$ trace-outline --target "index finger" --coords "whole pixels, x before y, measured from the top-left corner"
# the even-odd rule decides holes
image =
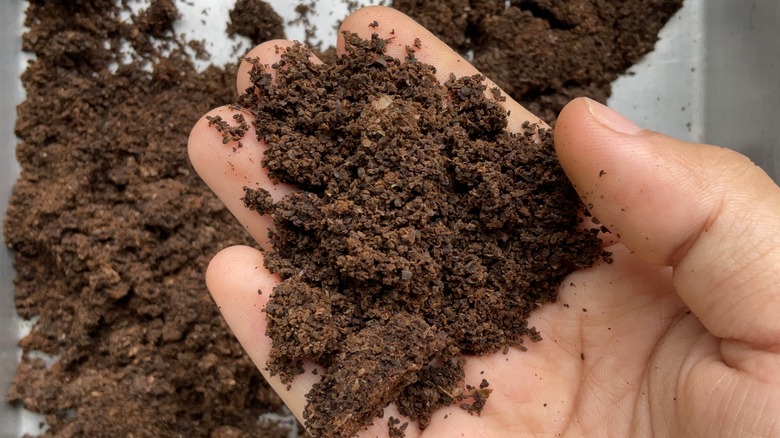
[[[406,47],[415,49],[415,57],[420,61],[435,67],[439,81],[443,83],[453,74],[457,77],[472,76],[480,73],[475,67],[433,34],[411,18],[396,10],[381,6],[369,6],[355,12],[345,19],[340,29],[337,44],[339,54],[345,53],[345,41],[342,31],[348,31],[369,40],[374,33],[387,41],[386,52],[390,56],[401,59],[406,58]],[[523,107],[508,95],[502,92],[507,101],[501,103],[508,112],[508,131],[513,132],[522,132],[522,126],[526,121],[546,127],[546,123]],[[487,81],[488,91],[498,87],[488,77]]]

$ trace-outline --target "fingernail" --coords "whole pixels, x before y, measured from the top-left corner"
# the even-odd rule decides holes
[[[588,98],[585,98],[591,113],[600,123],[608,128],[620,133],[629,134],[635,134],[643,130],[643,129],[617,112],[598,102]]]

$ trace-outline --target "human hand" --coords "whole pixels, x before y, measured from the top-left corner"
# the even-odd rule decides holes
[[[780,434],[775,412],[780,410],[780,323],[777,318],[780,302],[780,191],[762,171],[734,152],[710,146],[688,144],[640,129],[593,101],[577,100],[563,110],[556,129],[556,148],[563,167],[595,215],[614,232],[615,239],[607,243],[615,261],[572,274],[562,285],[558,302],[538,308],[529,321],[541,331],[544,341],[527,344],[528,351],[468,358],[465,382],[476,385],[486,377],[494,390],[480,418],[454,406],[438,411],[424,432],[410,425],[406,436],[519,436],[526,435],[605,436],[667,435],[672,436],[768,436]],[[231,329],[263,373],[271,344],[265,333],[265,315],[260,311],[270,294],[257,295],[258,289],[269,290],[280,280],[263,269],[262,254],[248,247],[232,247],[215,256],[207,273],[207,284]],[[190,156],[197,171],[259,243],[267,248],[269,220],[243,207],[243,186],[258,183],[278,200],[292,188],[271,184],[260,163],[264,147],[250,131],[239,150],[223,147],[221,136],[202,119],[194,129],[190,141]],[[387,8],[371,7],[352,14],[341,27],[367,39],[373,32],[386,39],[394,28],[394,44],[388,45],[388,54],[403,58],[404,48],[420,37],[423,48],[415,56],[436,67],[440,78],[475,74],[474,68],[409,18]],[[300,419],[306,394],[318,377],[308,372],[296,378],[289,392],[277,378],[265,377]],[[272,40],[251,52],[267,65],[280,58],[275,49],[292,43]],[[519,130],[524,120],[539,121],[510,99],[504,104],[511,111],[509,130]],[[387,436],[387,417],[401,417],[391,405],[364,436]],[[239,70],[238,91],[249,87],[246,64]],[[223,107],[209,114],[231,121],[233,112]],[[377,20],[378,28],[367,26]]]

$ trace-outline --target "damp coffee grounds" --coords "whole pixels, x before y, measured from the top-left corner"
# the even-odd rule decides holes
[[[301,44],[283,51],[280,62],[268,67],[255,62],[250,75],[254,86],[239,98],[236,107],[252,115],[259,139],[269,144],[262,163],[275,181],[294,185],[298,189],[275,204],[261,187],[245,187],[245,204],[259,213],[273,215],[274,227],[264,265],[282,278],[266,305],[267,333],[274,341],[267,368],[287,383],[303,371],[303,360],[312,360],[323,367],[322,380],[309,391],[304,416],[308,430],[315,436],[350,437],[371,422],[390,403],[425,428],[434,410],[454,403],[478,415],[490,394],[489,381],[479,388],[463,388],[463,356],[496,353],[508,347],[523,348],[524,339],[540,340],[540,334],[525,321],[531,310],[555,299],[560,281],[571,272],[606,257],[596,231],[581,227],[583,206],[556,159],[550,130],[526,123],[521,133],[507,133],[507,116],[499,89],[487,90],[483,76],[451,78],[443,85],[436,80],[434,68],[414,59],[414,47],[407,48],[407,59],[399,60],[384,54],[385,41],[374,34],[370,41],[345,32],[346,53],[333,64],[315,64]]]
[[[393,7],[411,16],[460,53],[469,57],[472,64],[527,109],[548,122],[554,121],[564,106],[575,97],[586,96],[604,103],[611,94],[611,83],[653,49],[658,37],[658,32],[681,6],[684,0],[510,0],[392,0]]]
[[[209,257],[228,245],[251,243],[240,226],[196,175],[186,159],[186,139],[194,122],[209,109],[235,100],[235,65],[196,70],[187,52],[205,58],[204,44],[175,35],[180,3],[173,0],[144,0],[134,12],[122,0],[33,0],[27,5],[22,50],[34,55],[21,78],[26,96],[17,113],[17,156],[21,170],[5,219],[4,238],[14,257],[16,310],[20,317],[37,321],[31,333],[19,342],[24,352],[6,400],[44,416],[40,436],[99,436],[288,437],[295,425],[274,420],[290,414],[227,329],[202,282]],[[569,98],[584,94],[603,102],[609,94],[609,83],[652,48],[660,28],[679,7],[682,0],[569,1],[565,0],[393,0],[392,4],[420,22],[463,54],[473,53],[475,66],[528,108],[550,122]],[[433,392],[439,405],[450,404],[477,412],[492,386],[439,391],[461,378],[461,367],[455,360],[423,366],[395,400],[408,412]],[[280,37],[281,24],[261,0],[243,0],[230,15],[231,31],[254,40]],[[376,364],[372,370],[394,370],[392,361],[405,360],[402,344],[386,349],[387,364]],[[394,325],[397,332],[423,326],[413,311]],[[361,343],[385,336],[365,323],[365,332],[351,337]],[[391,436],[402,436],[407,421],[392,419]],[[480,303],[492,300],[495,292],[486,288],[473,298]],[[400,269],[401,279],[422,281],[414,269]],[[439,329],[418,336],[439,346]],[[355,347],[343,353],[354,361],[362,360]],[[428,351],[408,352],[411,361],[419,361]],[[480,264],[471,264],[472,275],[481,276]],[[407,375],[397,375],[396,387],[409,380]],[[53,363],[40,358],[39,351],[53,355]],[[360,269],[388,271],[387,264]],[[264,205],[264,197],[257,192],[255,205]],[[479,333],[481,324],[463,329]],[[336,295],[336,311],[344,306]]]
[[[38,320],[31,332],[19,342],[24,351],[6,399],[44,416],[45,422],[37,432],[46,437],[249,437],[287,438],[298,429],[295,422],[275,420],[291,416],[225,325],[202,280],[211,255],[229,245],[252,243],[242,228],[191,168],[187,156],[187,137],[199,117],[210,109],[234,100],[235,65],[198,71],[187,53],[191,43],[174,34],[174,22],[180,15],[174,0],[156,0],[132,14],[113,0],[51,1],[33,1],[27,6],[23,49],[35,55],[21,78],[27,98],[18,108],[16,155],[22,168],[5,219],[5,240],[14,255],[16,310],[21,318]],[[39,352],[55,357],[48,363]]]

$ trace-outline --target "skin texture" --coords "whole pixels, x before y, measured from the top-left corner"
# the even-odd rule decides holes
[[[536,310],[530,321],[543,335],[544,341],[527,344],[529,351],[468,358],[466,383],[477,384],[486,377],[494,391],[480,418],[453,406],[439,411],[423,434],[412,423],[406,436],[448,437],[557,436],[779,436],[780,432],[780,264],[780,190],[767,175],[742,155],[719,147],[686,143],[642,129],[596,102],[578,98],[561,113],[555,135],[557,153],[563,167],[592,212],[614,232],[605,243],[614,254],[614,262],[574,273],[562,284],[559,301]],[[247,247],[233,247],[216,254],[206,274],[207,285],[233,332],[263,373],[271,344],[266,335],[263,308],[278,278],[263,269],[262,253]],[[258,182],[279,200],[291,187],[273,186],[259,165],[264,148],[251,131],[237,150],[222,145],[221,136],[202,118],[191,132],[189,151],[195,169],[259,243],[266,246],[269,221],[244,208],[242,187]],[[452,72],[459,76],[477,73],[474,68],[418,24],[402,14],[381,6],[357,10],[341,27],[368,38],[373,31],[384,37],[395,36],[387,51],[398,58],[418,37],[422,42],[419,59],[435,66],[442,81]],[[304,395],[317,378],[309,372],[297,378],[289,391],[276,379],[265,375],[299,419],[305,404]],[[276,48],[290,45],[288,41],[271,41],[249,53],[268,65],[280,57]],[[539,120],[510,99],[504,104],[510,112],[509,129],[516,129],[526,120]],[[387,436],[387,418],[398,414],[392,406],[361,437]],[[249,84],[246,65],[238,72],[237,89],[242,92]],[[233,120],[227,107],[210,112]],[[368,27],[375,19],[379,28]]]

